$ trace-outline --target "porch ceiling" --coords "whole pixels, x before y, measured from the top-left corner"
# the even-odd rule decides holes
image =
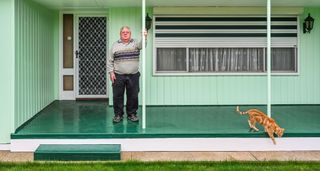
[[[60,9],[58,10],[67,9],[82,9],[86,8],[91,9],[97,9],[113,7],[137,7],[141,6],[141,0],[53,0],[33,0],[33,1],[52,9]],[[186,0],[182,1],[178,0],[146,0],[147,6],[266,6],[266,0],[200,0],[194,1],[196,0]],[[320,7],[320,0],[273,0],[272,3],[273,6],[299,6],[316,7],[314,6]]]

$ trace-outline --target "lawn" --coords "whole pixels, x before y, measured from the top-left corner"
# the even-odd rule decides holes
[[[195,162],[161,162],[150,162],[129,161],[125,162],[39,162],[17,163],[10,163],[0,162],[0,171],[16,171],[25,170],[36,171],[40,170],[44,171],[51,170],[59,171],[82,170],[99,170],[112,171],[125,170],[142,171],[146,170],[157,171],[157,170],[164,171],[170,170],[175,171],[195,171],[199,170],[203,171],[220,170],[230,170],[234,171],[249,170],[271,170],[269,171],[280,170],[320,170],[320,162],[305,162],[291,161],[287,162],[273,161],[245,162],[235,161],[209,162],[211,161]]]

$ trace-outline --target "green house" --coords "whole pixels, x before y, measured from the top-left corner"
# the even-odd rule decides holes
[[[244,108],[259,107],[265,112],[272,105],[271,113],[288,131],[284,139],[308,137],[300,140],[316,149],[320,149],[319,144],[320,126],[320,75],[320,1],[282,0],[240,0],[234,1],[211,0],[185,1],[171,0],[145,0],[146,9],[142,8],[143,0],[15,0],[0,0],[0,7],[0,80],[0,150],[23,151],[34,151],[37,145],[44,143],[55,143],[57,138],[67,139],[66,143],[74,143],[74,139],[92,139],[92,141],[79,143],[105,143],[122,144],[125,150],[137,150],[135,145],[125,147],[124,141],[130,139],[135,143],[157,143],[172,138],[206,138],[210,142],[226,139],[235,138],[242,138],[242,132],[237,132],[237,128],[222,126],[220,132],[210,133],[214,129],[208,119],[216,119],[215,115],[228,111],[230,115],[221,117],[228,123],[228,118],[241,119],[233,122],[244,123],[242,129],[249,138],[245,138],[245,142],[250,140],[246,119],[234,113],[235,106],[243,104]],[[148,35],[146,46],[141,57],[141,68],[142,73],[140,99],[142,118],[139,124],[136,128],[138,132],[130,133],[130,128],[125,127],[126,133],[112,134],[111,130],[117,128],[109,121],[113,114],[112,107],[112,90],[106,70],[107,57],[112,43],[118,40],[120,27],[126,25],[131,27],[134,38],[140,39],[146,13],[153,19]],[[81,131],[80,123],[88,117],[71,116],[54,112],[59,110],[69,113],[76,113],[81,109],[67,108],[78,104],[105,110],[106,116],[102,115],[101,128],[100,132]],[[165,148],[154,149],[146,146],[140,150],[160,151],[173,150],[181,151],[186,149]],[[76,129],[85,134],[77,137],[67,137]],[[28,144],[29,140],[36,142],[29,148],[23,148],[21,144]],[[313,27],[309,28],[308,14],[314,19]],[[184,131],[173,126],[179,119]],[[259,134],[252,133],[254,138],[267,137],[263,133]],[[219,150],[238,150],[235,148],[228,148],[228,143]],[[53,116],[46,118],[41,113],[50,111]],[[60,131],[70,126],[70,131],[62,135]],[[54,126],[55,118],[59,118],[60,126]],[[186,111],[191,111],[196,115],[182,115]],[[286,115],[278,116],[277,111],[285,111]],[[156,125],[163,128],[156,131],[151,127]],[[281,141],[278,150],[289,150],[282,146]],[[53,138],[47,130],[55,130]],[[271,143],[269,150],[277,150]],[[307,130],[303,133],[298,126]],[[215,149],[207,146],[208,151]],[[201,113],[208,113],[204,118]],[[23,129],[30,130],[23,134]],[[188,150],[199,150],[197,147]],[[179,112],[179,116],[171,117]],[[196,122],[200,118],[204,122]],[[34,132],[34,137],[31,130],[39,130]],[[205,146],[199,151],[205,151]],[[272,72],[267,72],[270,67]]]

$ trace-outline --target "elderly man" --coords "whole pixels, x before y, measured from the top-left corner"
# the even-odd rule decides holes
[[[114,42],[110,51],[109,61],[107,66],[109,75],[112,82],[113,94],[113,99],[114,115],[113,122],[117,123],[122,121],[124,113],[123,109],[124,105],[124,92],[126,91],[127,98],[126,107],[127,119],[133,122],[137,122],[140,120],[137,116],[138,104],[139,82],[140,73],[139,72],[139,62],[140,50],[142,49],[142,45],[141,41],[137,41],[131,38],[131,29],[127,26],[123,26],[120,30],[120,38],[118,41]],[[143,35],[147,36],[146,31]]]

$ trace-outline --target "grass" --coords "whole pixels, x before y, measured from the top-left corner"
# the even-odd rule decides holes
[[[249,170],[273,170],[287,170],[291,171],[298,170],[320,170],[320,162],[292,161],[262,161],[256,162],[230,161],[214,162],[210,161],[194,162],[184,162],[186,161],[178,162],[147,162],[129,161],[124,162],[39,162],[17,163],[8,163],[0,162],[0,171],[18,171],[22,170],[39,171],[45,171],[50,170],[59,171],[82,170],[91,170],[116,171],[120,170],[131,171],[143,171],[147,170],[156,171],[195,171],[199,170],[203,171],[222,170],[230,170],[234,171]]]

